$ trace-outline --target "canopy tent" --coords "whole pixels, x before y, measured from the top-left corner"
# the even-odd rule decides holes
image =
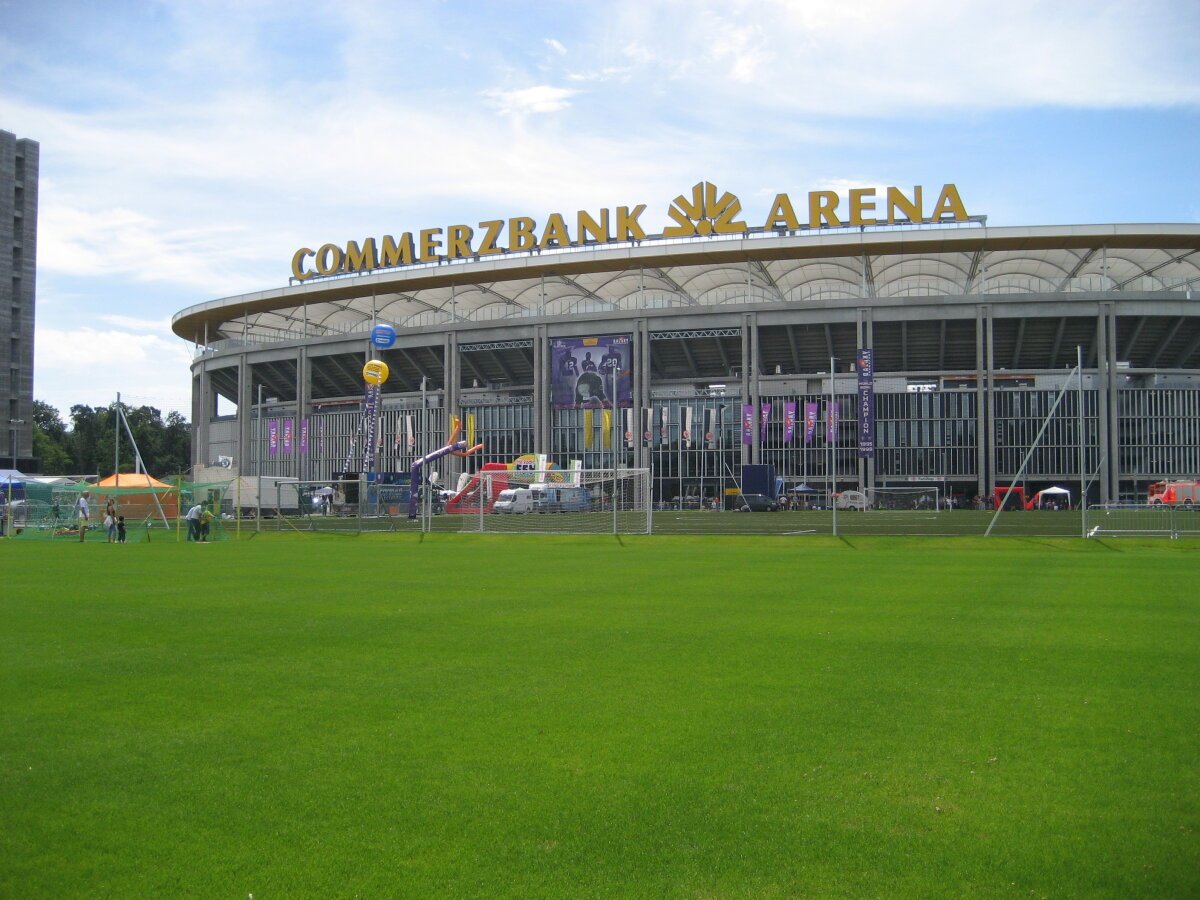
[[[119,514],[125,516],[128,522],[149,521],[160,517],[168,528],[172,519],[179,518],[179,493],[175,487],[143,473],[121,473],[104,479],[94,484],[83,483],[62,486],[58,492],[71,495],[74,503],[74,496],[85,492],[91,495],[92,501],[93,521],[102,518],[96,509],[97,505],[102,509],[108,499],[113,499]]]
[[[1069,507],[1070,505],[1070,491],[1064,488],[1058,487],[1051,487],[1042,490],[1033,495],[1028,504],[1028,508],[1041,508],[1048,502],[1057,502],[1061,500]]]

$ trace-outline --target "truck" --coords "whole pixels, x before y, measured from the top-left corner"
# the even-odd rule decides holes
[[[575,485],[551,483],[536,483],[525,487],[508,488],[500,493],[494,507],[495,512],[511,514],[569,512],[588,511],[592,509],[592,497],[587,488]]]
[[[1200,481],[1179,481],[1175,482],[1166,481],[1151,484],[1148,491],[1148,506],[1178,506],[1190,508],[1194,506],[1200,506]]]

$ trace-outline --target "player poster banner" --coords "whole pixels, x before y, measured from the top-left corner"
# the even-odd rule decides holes
[[[616,406],[632,407],[631,335],[601,335],[592,337],[551,339],[552,405],[556,409],[612,408],[614,377],[616,382]]]
[[[819,411],[819,404],[814,402],[809,402],[804,404],[804,444],[809,446],[814,438]]]
[[[293,449],[293,441],[294,419],[290,418],[283,420],[282,441],[282,452],[285,454],[291,454]]]
[[[646,407],[641,410],[642,439],[643,445],[648,447],[652,445],[653,435],[652,425],[653,415],[653,407]]]
[[[827,442],[834,443],[837,439],[837,433],[839,418],[839,402],[836,401],[831,403],[826,403],[827,415],[827,429],[826,438]]]
[[[716,449],[717,426],[717,411],[712,409],[705,409],[705,433],[704,437],[705,443],[707,449]]]
[[[744,404],[742,414],[742,445],[753,445],[756,420],[756,412],[754,404]]]
[[[276,456],[279,451],[279,423],[277,419],[270,419],[268,422],[268,452],[270,456]]]
[[[683,446],[690,449],[692,445],[693,411],[692,407],[685,407],[681,409],[682,415],[682,421],[681,442]]]
[[[796,429],[797,403],[794,401],[788,401],[784,403],[784,443],[789,444],[794,441]]]
[[[860,348],[857,352],[858,394],[858,457],[863,458],[874,457],[873,383],[873,349]]]
[[[768,424],[772,407],[772,403],[763,403],[761,406],[761,440],[765,445],[767,438]]]

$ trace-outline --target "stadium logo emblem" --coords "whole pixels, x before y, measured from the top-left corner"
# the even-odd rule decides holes
[[[682,194],[675,199],[668,211],[668,215],[676,224],[663,228],[663,237],[679,237],[708,236],[714,234],[733,234],[746,232],[746,222],[733,218],[741,213],[740,199],[728,192],[723,192],[718,198],[716,186],[708,182],[700,182],[693,186],[691,200]]]

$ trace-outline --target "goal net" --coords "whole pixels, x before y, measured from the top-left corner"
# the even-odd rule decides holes
[[[600,534],[646,534],[652,531],[652,511],[649,469],[614,469],[480,472],[477,496],[484,500],[475,504],[471,511],[462,513],[462,530],[473,532]]]
[[[872,488],[867,491],[868,508],[874,510],[915,511],[937,512],[941,507],[942,498],[938,486],[929,486],[889,488]]]

